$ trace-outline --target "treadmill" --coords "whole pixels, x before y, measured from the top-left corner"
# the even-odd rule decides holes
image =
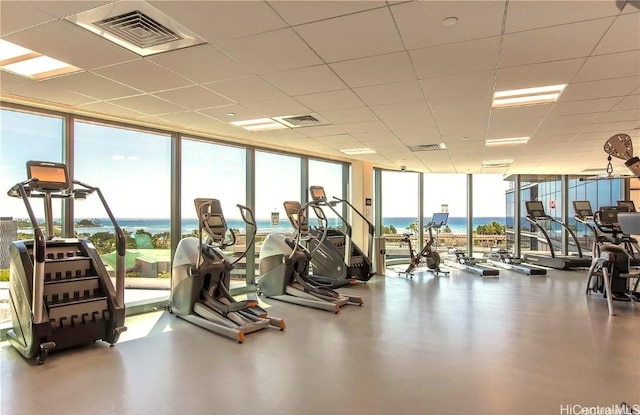
[[[584,256],[578,240],[573,231],[563,223],[546,214],[542,201],[526,201],[525,205],[527,212],[526,220],[532,224],[542,233],[546,240],[549,247],[549,255],[538,253],[528,253],[524,254],[524,261],[533,264],[562,270],[566,270],[574,268],[588,268],[591,263],[591,258]],[[547,232],[540,223],[548,221],[559,225],[568,232],[573,240],[578,251],[578,255],[557,255],[554,249],[550,238]]]

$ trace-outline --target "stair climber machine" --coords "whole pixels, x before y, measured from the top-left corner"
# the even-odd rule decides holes
[[[591,263],[591,258],[584,256],[578,240],[573,231],[565,224],[557,220],[550,216],[546,215],[542,201],[526,201],[525,205],[527,212],[526,220],[536,227],[543,235],[549,248],[550,254],[548,255],[537,253],[528,253],[524,255],[524,261],[542,266],[563,270],[574,268],[588,268]],[[573,240],[579,255],[571,255],[565,256],[556,254],[548,233],[541,224],[546,221],[557,224],[567,231]]]
[[[310,261],[310,272],[309,277],[319,285],[332,288],[338,288],[357,284],[358,280],[347,273],[347,269],[341,259],[336,261],[336,255],[335,251],[327,251],[325,244],[327,235],[330,231],[328,227],[328,221],[323,209],[318,205],[314,204],[310,204],[318,221],[318,224],[313,233],[310,228],[303,231],[307,236],[301,238],[300,242],[312,253],[312,257]],[[299,232],[298,210],[301,206],[293,204],[288,204],[291,210],[286,212],[287,216],[295,231]],[[319,271],[328,272],[328,276],[315,273]],[[320,264],[316,268],[314,264]]]
[[[14,185],[8,192],[8,196],[22,198],[32,224],[34,239],[15,241],[10,244],[10,281],[9,294],[13,328],[7,332],[8,341],[27,359],[37,357],[38,363],[43,364],[50,351],[76,346],[102,340],[114,347],[121,333],[125,331],[124,276],[125,237],[99,189],[75,180],[71,181],[65,164],[30,160],[27,165],[28,180]],[[54,224],[52,214],[52,199],[84,199],[93,192],[98,195],[116,231],[116,286],[115,290],[107,271],[97,251],[87,239],[54,238]],[[44,202],[46,236],[39,226],[30,203],[29,198],[42,198]]]
[[[297,230],[293,239],[281,234],[270,233],[264,241],[259,256],[259,270],[260,275],[258,282],[260,293],[266,297],[299,305],[331,311],[337,314],[341,306],[349,304],[363,305],[362,297],[344,296],[333,290],[327,285],[322,285],[309,277],[309,267],[313,252],[308,250],[301,243],[301,239],[308,238],[309,230],[307,216],[308,204],[303,207],[296,201],[285,201],[284,208],[291,221],[298,224],[293,226]]]
[[[410,263],[406,270],[401,272],[412,277],[415,269],[425,265],[427,266],[427,271],[432,273],[436,276],[441,275],[448,276],[450,271],[440,270],[441,257],[435,248],[437,240],[437,233],[439,229],[447,223],[448,217],[448,213],[434,213],[432,218],[425,228],[429,234],[429,239],[419,253],[414,252],[411,240],[411,234],[403,234],[404,238],[401,240],[408,243],[410,254]],[[434,239],[433,232],[434,228],[436,231],[436,236]]]
[[[640,292],[638,292],[638,286],[640,282],[640,272],[630,269],[630,255],[624,245],[629,243],[628,239],[632,239],[632,243],[638,243],[624,233],[629,232],[634,232],[640,229],[640,213],[628,213],[626,208],[615,206],[606,206],[599,209],[593,216],[593,220],[597,228],[601,233],[595,239],[593,248],[594,256],[588,272],[585,292],[588,294],[600,292],[607,300],[609,315],[615,315],[613,300],[640,302]],[[635,280],[633,287],[630,283]],[[629,218],[623,218],[626,214]],[[625,227],[621,226],[620,221]]]
[[[177,247],[173,262],[171,295],[169,311],[183,319],[210,331],[243,343],[247,334],[270,326],[283,330],[287,327],[282,319],[268,316],[266,311],[258,306],[258,300],[234,300],[229,291],[231,273],[236,263],[244,257],[253,246],[256,231],[253,212],[247,206],[237,205],[245,222],[253,227],[253,236],[247,242],[245,252],[232,263],[222,251],[236,243],[235,233],[231,230],[230,241],[226,238],[228,229],[219,200],[199,198],[194,201],[199,221],[199,230],[200,238],[190,237],[181,239]],[[206,234],[207,240],[203,244],[203,238]]]
[[[373,267],[371,262],[375,227],[369,220],[348,201],[334,197],[332,201],[328,201],[326,194],[322,186],[310,186],[311,206],[317,214],[322,214],[321,208],[328,207],[340,220],[344,224],[345,232],[331,228],[310,229],[312,237],[309,241],[311,251],[318,251],[311,260],[313,272],[338,281],[353,279],[364,282],[369,281],[376,273],[372,271]],[[368,230],[367,252],[366,254],[352,241],[352,226],[338,211],[336,207],[343,202],[367,224]],[[317,235],[326,231],[326,235],[323,239]],[[316,250],[318,243],[320,248]]]

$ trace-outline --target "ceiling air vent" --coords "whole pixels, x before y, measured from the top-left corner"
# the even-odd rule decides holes
[[[445,143],[438,143],[440,144],[435,144],[415,145],[407,147],[413,152],[428,151],[433,151],[446,149],[446,147]]]
[[[147,56],[159,53],[205,43],[202,39],[145,2],[139,1],[123,1],[109,4],[68,17],[66,19],[106,39],[130,50],[142,56]]]
[[[179,40],[183,40],[181,36],[138,10],[97,21],[92,24],[143,49]]]
[[[325,125],[329,123],[316,114],[307,114],[305,115],[287,116],[273,117],[273,119],[289,127],[293,128],[297,128],[310,126],[314,126]]]

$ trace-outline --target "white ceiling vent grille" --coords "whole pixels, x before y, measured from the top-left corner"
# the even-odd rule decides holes
[[[135,10],[124,14],[104,19],[93,23],[95,25],[131,43],[140,48],[144,49],[183,39],[178,34],[138,10]]]
[[[408,147],[412,152],[431,151],[441,150],[446,149],[446,147],[445,143],[440,143],[438,144],[413,145]]]
[[[137,1],[123,1],[109,4],[68,17],[67,20],[134,52],[142,56],[146,56],[200,44],[205,42],[185,28],[145,2]]]
[[[316,114],[307,114],[305,115],[285,116],[273,117],[273,119],[291,128],[297,128],[310,126],[314,126],[325,125],[329,123]]]

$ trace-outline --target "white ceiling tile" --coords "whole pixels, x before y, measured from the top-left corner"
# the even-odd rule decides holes
[[[492,118],[487,131],[487,139],[496,139],[520,137],[530,137],[541,122],[541,118],[539,119],[533,118],[517,120],[516,119],[512,119],[497,121]]]
[[[614,110],[622,110],[633,109],[640,110],[640,95],[630,95],[621,100],[618,104],[613,107]]]
[[[552,108],[554,104],[540,104],[536,105],[531,105],[519,107],[507,107],[491,109],[491,122],[515,121],[522,120],[542,120],[549,112]]]
[[[297,96],[294,98],[315,111],[335,110],[340,109],[360,107],[364,105],[361,99],[350,90],[346,89],[341,90],[302,95]]]
[[[104,115],[128,118],[131,119],[139,117],[143,115],[143,114],[139,112],[114,105],[107,102],[92,102],[94,103],[83,104],[77,107],[80,109],[90,111],[99,116]]]
[[[345,145],[350,146],[357,145],[358,147],[361,143],[357,140],[351,136],[347,134],[340,134],[338,135],[332,135],[317,137],[316,140],[322,144],[334,147],[338,146],[340,148],[346,148]]]
[[[573,1],[559,1],[545,2],[543,7],[540,2],[532,1],[510,1],[507,14],[505,32],[509,33],[544,27],[562,25],[567,23],[583,21],[605,17],[618,15],[619,11],[614,1],[603,1],[575,0]]]
[[[62,20],[49,23],[10,35],[4,39],[37,52],[81,68],[89,70],[108,65],[112,65],[128,61],[139,60],[139,56],[67,21]]]
[[[137,90],[89,72],[85,71],[40,81],[43,84],[66,89],[92,97],[98,100],[105,100],[142,94],[142,91]]]
[[[432,110],[435,118],[438,122],[448,121],[452,121],[460,123],[464,123],[469,119],[479,119],[488,120],[489,116],[492,99],[492,94],[487,94],[483,96],[444,98],[434,99],[429,101]],[[460,114],[467,114],[465,118],[461,119]]]
[[[290,29],[283,29],[230,40],[224,43],[218,43],[216,46],[253,71],[258,74],[264,74],[321,64],[322,60]]]
[[[31,5],[26,2],[18,1],[2,1],[0,4],[0,35],[4,36],[9,33],[44,23],[45,22],[53,20],[52,16],[32,7]]]
[[[306,137],[294,129],[288,128],[286,129],[270,130],[262,131],[258,131],[254,132],[257,136],[261,138],[270,140],[271,142],[275,142],[282,143],[287,142],[287,144],[296,147],[300,144],[300,140],[308,138]]]
[[[617,103],[621,101],[621,97],[613,97],[611,98],[606,98],[583,100],[578,101],[560,102],[555,103],[548,115],[553,116],[580,114],[598,112],[605,112],[613,108]]]
[[[430,128],[410,129],[407,130],[401,129],[393,131],[397,137],[407,146],[416,145],[438,144],[443,142],[440,132],[437,127],[428,127]]]
[[[254,102],[243,104],[248,108],[262,114],[267,117],[284,116],[305,115],[311,113],[310,109],[291,98],[280,98],[278,99]]]
[[[189,87],[179,88],[152,94],[165,100],[193,110],[234,104],[234,102],[208,89],[198,86],[187,86]]]
[[[498,55],[500,48],[500,37],[495,37],[470,41],[466,42],[421,49],[411,50],[410,53],[416,68],[416,72],[419,79],[434,77],[447,76],[464,73],[476,72],[495,69],[498,59]]]
[[[193,111],[189,111],[187,112],[183,112],[173,113],[162,115],[156,117],[168,123],[173,124],[179,126],[184,126],[189,127],[201,125],[205,124],[208,125],[212,125],[221,124],[222,122]]]
[[[263,115],[240,105],[234,104],[236,105],[228,105],[219,107],[209,108],[197,110],[197,112],[225,122],[229,122],[263,118]],[[229,117],[230,112],[235,115]]]
[[[95,101],[95,99],[63,89],[41,83],[32,83],[30,84],[22,85],[2,90],[6,93],[48,102],[74,106]]]
[[[98,7],[112,2],[112,0],[104,1],[67,0],[65,1],[61,0],[51,1],[39,1],[29,0],[28,4],[52,16],[59,18],[65,17]]]
[[[417,102],[388,104],[370,107],[384,124],[391,129],[409,129],[430,127],[436,125],[431,113],[429,107],[425,101],[415,101]]]
[[[425,98],[418,82],[414,81],[409,81],[356,88],[353,90],[367,105],[371,106],[407,102],[414,102]]]
[[[242,65],[216,49],[210,45],[206,44],[197,46],[159,54],[145,58],[166,69],[182,76],[194,82],[201,83],[205,83],[240,78],[253,75],[253,73]]]
[[[184,111],[188,108],[177,105],[149,95],[139,95],[141,96],[128,97],[109,101],[110,103],[129,109],[140,112],[146,115],[157,115]]]
[[[637,121],[640,127],[640,111],[633,109],[628,110],[612,111],[605,114],[596,121],[602,123],[614,122],[623,121]]]
[[[153,92],[189,86],[194,84],[193,83],[146,60],[139,60],[107,67],[95,70],[94,72],[102,76],[145,92]]]
[[[498,69],[496,79],[495,91],[499,91],[549,85],[567,84],[571,82],[585,61],[585,58],[578,58],[551,62],[534,64]]]
[[[173,1],[161,0],[159,1],[146,1],[151,5],[177,21],[188,29],[194,32],[204,39],[212,43],[219,42],[239,37],[284,28],[286,24],[270,7],[266,2],[250,1],[193,1],[186,3],[180,0]]]
[[[0,70],[0,91],[4,91],[9,88],[21,85],[35,84],[37,81],[21,76],[2,70]]]
[[[567,86],[557,102],[563,102],[579,100],[584,100],[609,97],[618,97],[627,95],[636,89],[640,84],[640,76],[632,76],[634,77],[617,78],[613,79],[573,83]]]
[[[204,84],[205,87],[239,103],[259,101],[267,100],[271,99],[284,98],[285,94],[264,80],[256,76]]]
[[[378,119],[376,115],[368,108],[364,107],[356,108],[328,111],[323,111],[320,115],[329,121],[335,124],[340,124],[357,122],[374,121]]]
[[[589,56],[605,32],[611,24],[614,18],[607,18],[591,21],[564,25],[504,35],[500,60],[500,67],[505,67]]]
[[[466,137],[479,136],[485,136],[486,134],[488,119],[484,119],[480,117],[472,120],[465,120],[463,123],[459,122],[451,121],[439,122],[438,125],[439,129],[443,135],[450,136]]]
[[[494,36],[501,35],[502,24],[506,1],[417,1],[396,5],[391,8],[407,48],[412,49]],[[452,26],[446,26],[442,24],[442,20],[455,15],[458,19],[456,24]]]
[[[543,127],[547,127],[575,125],[580,125],[585,126],[593,123],[598,121],[604,114],[604,112],[597,112],[595,113],[580,114],[570,115],[566,115],[553,117],[549,117],[545,118],[541,125]]]
[[[133,119],[139,117],[144,114],[137,111],[135,111],[105,102],[89,102],[91,103],[79,105],[78,109],[90,111],[94,114],[99,117],[110,116],[122,118]]]
[[[458,97],[488,94],[493,94],[496,72],[492,70],[458,75],[424,79],[420,80],[422,88],[428,99]]]
[[[640,49],[635,51],[625,52],[603,55],[589,57],[577,75],[573,82],[577,82],[615,78],[633,76],[640,73]],[[640,40],[640,25],[638,28],[638,37]]]
[[[334,125],[323,125],[325,126],[320,126],[306,127],[298,129],[300,133],[308,137],[319,137],[333,135],[337,135],[344,134],[344,131]]]
[[[365,142],[369,144],[383,145],[387,145],[389,143],[399,143],[397,136],[392,132],[387,130],[387,131],[364,132],[352,133],[354,137],[362,142]]]
[[[346,86],[327,65],[320,65],[310,67],[290,70],[266,75],[262,77],[267,81],[289,95],[302,95],[328,91],[340,90],[346,88]]]
[[[349,60],[330,64],[330,66],[347,85],[352,88],[411,80],[417,79],[408,57],[405,51],[396,53],[364,58]]]
[[[338,124],[337,126],[346,132],[351,134],[356,133],[361,133],[383,131],[388,131],[388,128],[382,122],[378,120],[361,122],[352,123]]]
[[[572,134],[576,134],[580,133],[584,128],[585,130],[585,125],[576,123],[568,125],[545,125],[543,122],[538,128],[534,134],[541,136],[565,135]],[[589,125],[586,126],[589,127]]]
[[[383,7],[387,5],[379,1],[312,1],[269,1],[269,3],[290,25],[294,25],[346,15],[370,9]]]
[[[631,34],[640,32],[640,13],[636,12],[631,14],[623,14],[617,17],[611,28],[609,29],[596,48],[593,54],[603,54],[615,52],[634,50],[640,49],[640,36],[634,36]]]
[[[390,12],[387,8],[378,9],[298,26],[295,29],[302,37],[320,56],[326,62],[333,62],[400,51],[404,49]]]

